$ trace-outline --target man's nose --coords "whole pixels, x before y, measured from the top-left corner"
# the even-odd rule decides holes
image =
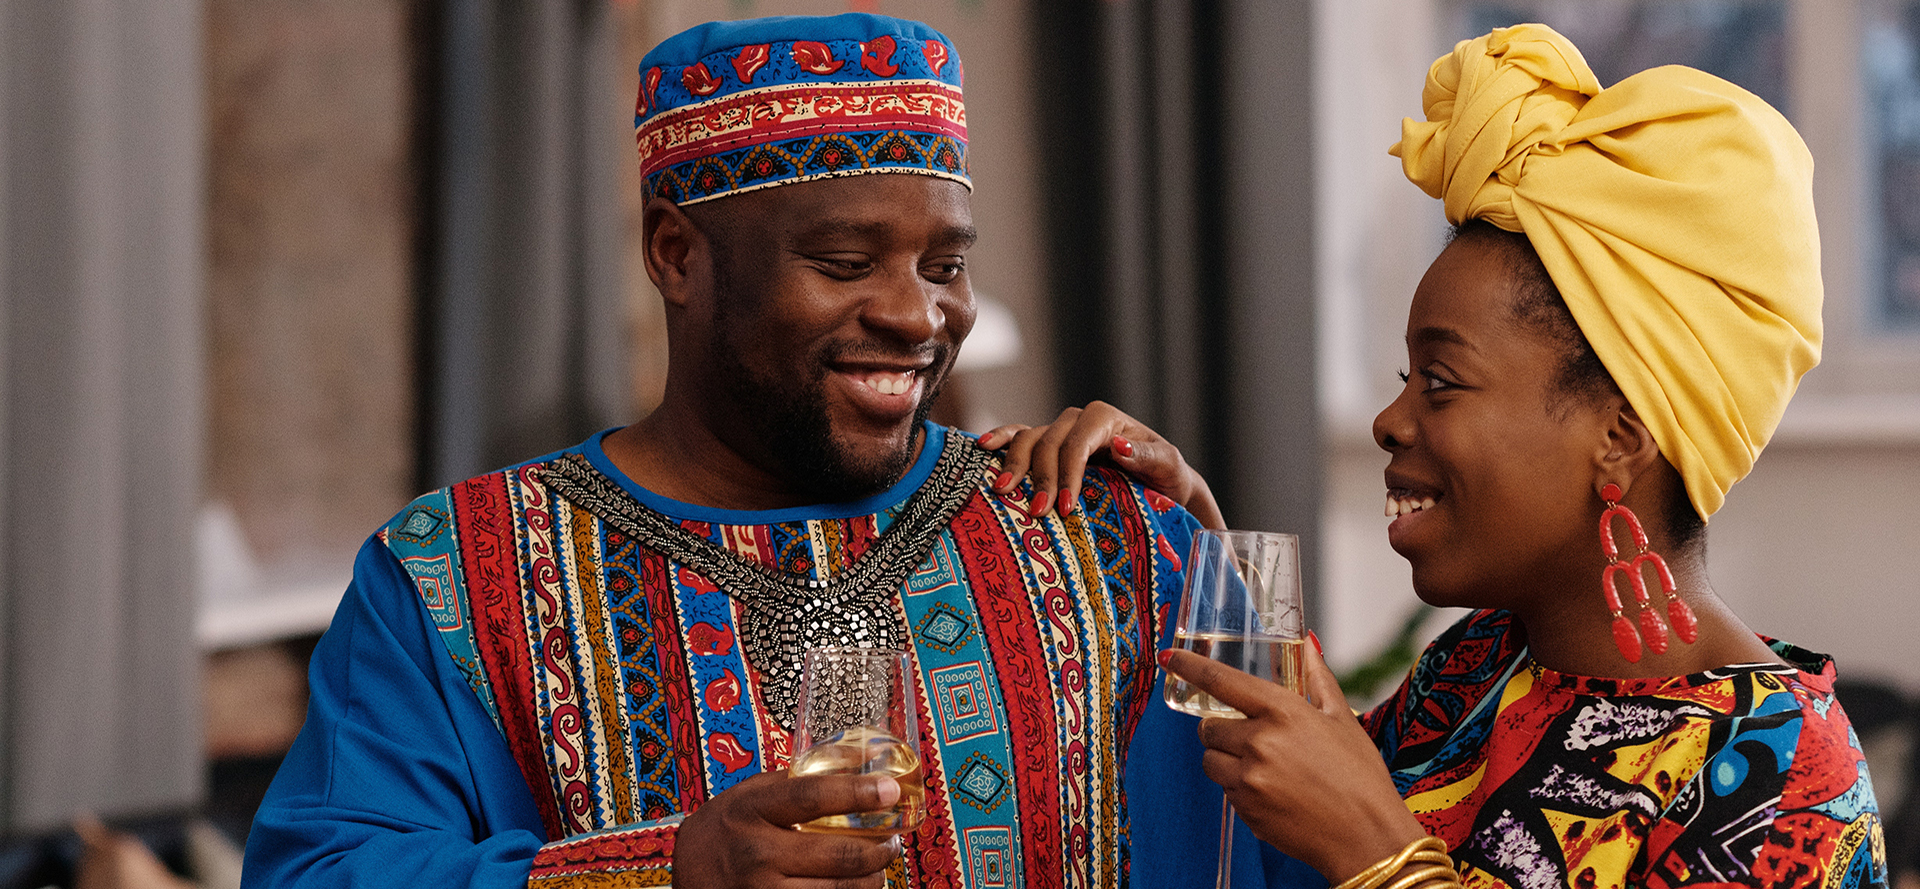
[[[887,333],[905,342],[920,343],[932,341],[947,325],[946,312],[941,300],[945,288],[927,281],[914,270],[909,273],[890,273],[878,282],[863,311],[863,321],[870,327]]]

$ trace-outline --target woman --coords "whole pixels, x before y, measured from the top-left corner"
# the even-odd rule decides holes
[[[1408,317],[1406,387],[1374,422],[1374,440],[1391,455],[1386,475],[1389,544],[1410,562],[1416,592],[1429,603],[1478,609],[1433,642],[1394,697],[1356,721],[1321,660],[1311,656],[1307,698],[1185,652],[1163,652],[1162,663],[1250,717],[1201,721],[1206,767],[1257,835],[1345,886],[1885,885],[1879,821],[1863,759],[1833,692],[1830,659],[1755,635],[1715,594],[1705,568],[1704,524],[1770,437],[1802,373],[1817,361],[1820,337],[1818,255],[1805,146],[1778,113],[1738,87],[1689,68],[1654,68],[1603,91],[1574,46],[1546,27],[1526,24],[1463,43],[1432,66],[1423,98],[1428,122],[1408,121],[1397,153],[1412,181],[1443,202],[1456,233],[1417,287]],[[1084,459],[1101,454],[1211,511],[1211,497],[1169,444],[1101,404],[1039,430],[995,429],[982,443],[1009,448],[1015,475],[1031,459],[1038,492],[1069,507]]]

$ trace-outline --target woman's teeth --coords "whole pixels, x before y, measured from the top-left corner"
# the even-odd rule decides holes
[[[912,386],[913,374],[880,374],[869,377],[865,382],[867,386],[877,392],[884,395],[902,395],[907,393]]]
[[[1421,498],[1397,497],[1390,494],[1386,497],[1385,516],[1390,518],[1411,513],[1433,507],[1435,500],[1430,497]]]

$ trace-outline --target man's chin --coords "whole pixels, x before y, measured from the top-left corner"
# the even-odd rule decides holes
[[[884,491],[899,481],[914,463],[920,440],[920,427],[917,420],[894,429],[839,433],[832,436],[833,452],[815,479],[830,489],[817,492],[843,501],[862,498]]]

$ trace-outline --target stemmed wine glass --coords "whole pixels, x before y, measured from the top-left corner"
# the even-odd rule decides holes
[[[1299,540],[1296,535],[1271,532],[1204,529],[1196,533],[1186,566],[1187,576],[1175,628],[1175,647],[1189,650],[1303,694],[1305,631],[1299,563]],[[1244,718],[1243,714],[1169,672],[1164,687],[1164,703],[1175,710],[1203,717]],[[1230,886],[1233,808],[1223,799],[1217,889]]]
[[[790,773],[796,776],[834,774],[880,774],[895,778],[901,789],[899,802],[885,811],[824,816],[796,826],[803,831],[883,836],[914,829],[924,819],[924,778],[921,765],[917,711],[913,703],[910,656],[904,651],[855,648],[826,647],[809,649],[804,656],[802,682],[797,708]]]

